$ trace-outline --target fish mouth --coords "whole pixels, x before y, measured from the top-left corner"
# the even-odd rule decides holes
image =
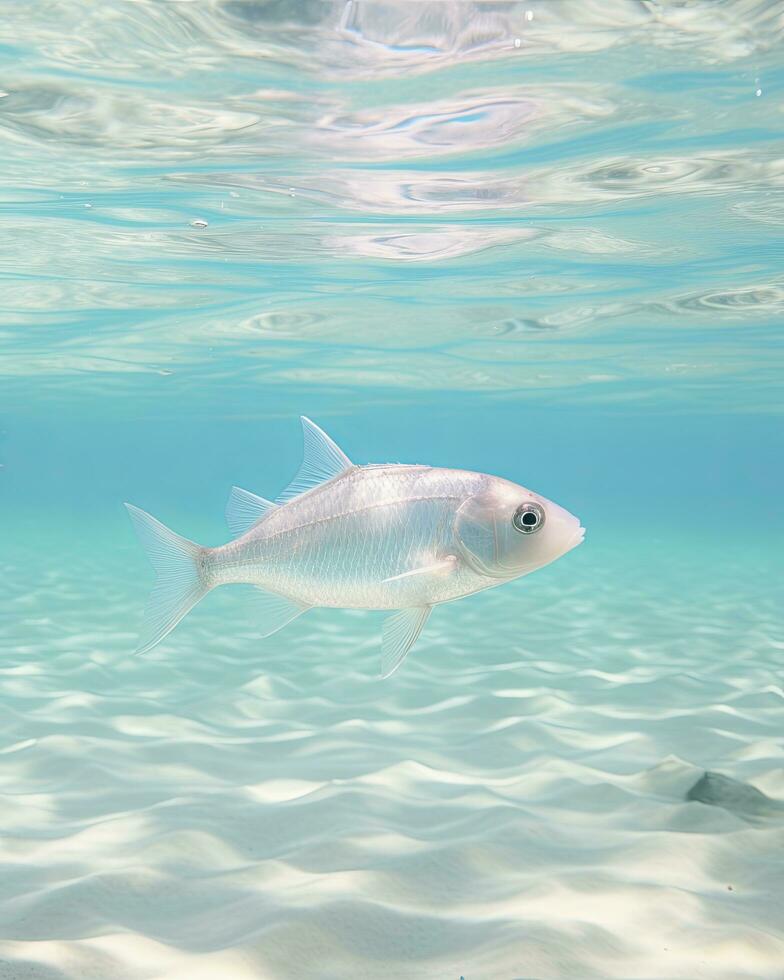
[[[581,526],[574,532],[567,546],[567,550],[571,550],[583,542],[585,535],[585,528]]]

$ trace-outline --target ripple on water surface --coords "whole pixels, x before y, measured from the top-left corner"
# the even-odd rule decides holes
[[[113,411],[191,395],[207,382],[218,399],[314,386],[354,391],[397,387],[405,399],[440,391],[517,393],[536,402],[556,391],[561,404],[656,403],[685,410],[780,411],[781,345],[775,343],[781,311],[780,245],[782,157],[777,112],[783,28],[776,4],[695,2],[685,7],[630,4],[309,3],[93,4],[58,0],[45,6],[12,5],[0,24],[0,134],[5,152],[0,203],[3,345],[2,394],[16,398],[34,383],[43,398],[81,401],[111,389]],[[309,327],[323,317],[348,369],[321,361],[322,341]],[[466,368],[466,347],[487,334],[498,334],[497,355]],[[289,322],[288,336],[275,344],[252,326],[270,317]],[[545,325],[547,332],[499,330],[508,322]],[[430,352],[416,367],[406,351],[412,345]],[[381,304],[384,316],[365,316]]]

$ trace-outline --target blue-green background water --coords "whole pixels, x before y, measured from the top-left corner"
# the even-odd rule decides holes
[[[0,829],[0,959],[4,976],[407,978],[780,977],[784,929],[774,898],[782,888],[782,601],[783,307],[782,8],[768,3],[287,4],[206,2],[0,4],[0,754],[5,818]],[[254,636],[253,611],[229,593],[212,595],[147,658],[131,657],[151,574],[121,505],[129,499],[200,543],[224,542],[223,506],[232,483],[274,498],[299,465],[301,413],[315,419],[356,462],[420,462],[493,472],[531,487],[576,513],[588,530],[584,546],[530,578],[436,611],[402,672],[379,682],[377,615],[317,610],[266,641]],[[773,798],[760,820],[740,802],[723,808],[685,800],[703,770],[716,770]]]

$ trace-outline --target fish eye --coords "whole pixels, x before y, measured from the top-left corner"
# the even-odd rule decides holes
[[[539,530],[544,523],[545,517],[543,508],[539,504],[532,502],[528,502],[519,506],[515,512],[513,519],[513,523],[515,528],[522,533],[529,534]]]

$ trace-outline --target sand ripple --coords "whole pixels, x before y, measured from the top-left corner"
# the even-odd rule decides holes
[[[267,641],[256,640],[246,607],[229,593],[211,596],[167,642],[145,658],[129,657],[143,588],[140,556],[120,551],[116,565],[101,557],[48,573],[19,552],[4,561],[3,576],[14,585],[2,624],[2,893],[3,977],[213,978],[470,978],[707,977],[731,980],[779,977],[784,948],[780,909],[784,836],[781,719],[782,619],[769,568],[682,569],[667,581],[651,563],[596,562],[587,551],[570,559],[569,575],[553,567],[524,582],[437,611],[405,669],[385,684],[376,679],[378,617],[318,610]],[[762,789],[775,802],[753,817],[685,798],[705,770],[715,770]]]

